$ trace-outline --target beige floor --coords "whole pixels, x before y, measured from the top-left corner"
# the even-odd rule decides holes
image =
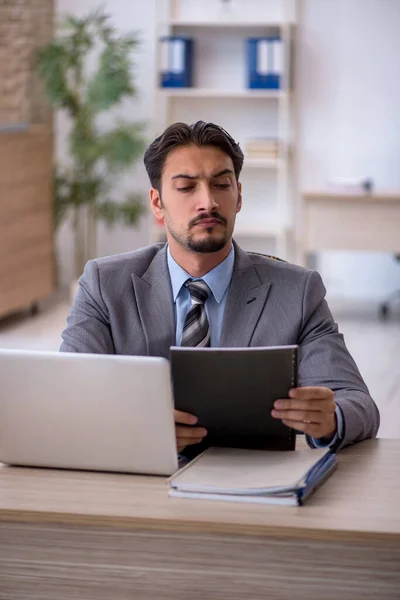
[[[346,303],[332,303],[331,307],[341,330],[344,333],[348,348],[353,355],[381,412],[381,426],[379,436],[384,437],[400,437],[400,316],[397,311],[387,322],[381,322],[378,317],[376,305],[357,305]],[[47,306],[35,317],[26,316],[14,317],[0,322],[0,348],[20,348],[38,350],[57,350],[60,343],[60,334],[65,325],[65,321],[69,308],[69,303],[64,300]]]

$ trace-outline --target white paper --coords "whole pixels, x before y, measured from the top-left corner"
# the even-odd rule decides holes
[[[185,65],[184,57],[185,45],[183,40],[173,40],[172,44],[171,61],[171,72],[176,74],[180,74],[184,72]]]
[[[257,504],[283,505],[292,506],[300,505],[296,495],[294,494],[290,496],[255,496],[233,495],[206,493],[197,493],[181,492],[177,490],[171,489],[169,491],[169,496],[173,498],[186,498],[200,500],[209,500],[231,502],[237,502]]]
[[[257,73],[260,75],[266,75],[270,72],[269,65],[269,58],[268,53],[269,47],[268,49],[269,44],[267,40],[259,40],[257,44]]]

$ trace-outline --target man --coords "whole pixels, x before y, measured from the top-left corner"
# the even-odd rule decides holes
[[[315,272],[261,255],[244,251],[232,241],[235,219],[242,206],[242,191],[239,179],[244,156],[239,146],[228,133],[216,125],[200,121],[190,126],[180,122],[172,125],[150,145],[145,154],[144,161],[151,182],[150,203],[155,218],[165,225],[167,244],[157,244],[132,252],[91,261],[86,265],[63,337],[61,351],[163,356],[168,358],[171,345],[236,347],[245,346],[269,346],[298,344],[300,348],[299,387],[290,391],[290,398],[276,400],[272,415],[297,431],[304,432],[311,446],[329,445],[336,450],[347,444],[375,436],[379,427],[379,413],[333,319],[325,300],[325,289],[319,275]],[[200,442],[206,437],[206,430],[195,426],[196,417],[175,410],[176,431],[178,451]]]

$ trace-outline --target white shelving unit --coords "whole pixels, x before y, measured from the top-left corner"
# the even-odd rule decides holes
[[[252,89],[234,90],[224,89],[202,88],[162,88],[160,91],[162,95],[168,98],[226,98],[241,99],[245,98],[272,99],[284,98],[285,94],[278,90],[262,90]]]
[[[153,124],[155,137],[174,121],[194,122],[200,120],[215,122],[225,128],[240,144],[245,154],[244,166],[240,179],[243,186],[243,207],[237,218],[234,237],[243,248],[272,254],[288,259],[293,258],[294,234],[294,161],[295,141],[293,111],[295,96],[291,83],[292,62],[296,31],[296,0],[205,0],[201,3],[194,0],[159,0],[158,7],[157,40],[164,35],[187,35],[194,38],[194,85],[190,88],[162,88],[158,86],[161,59],[159,47],[156,69],[156,87]],[[246,89],[246,62],[245,41],[247,37],[278,34],[283,41],[284,55],[284,71],[280,90]],[[278,159],[246,156],[246,140],[259,137],[278,139],[280,150]],[[163,237],[163,230],[156,225],[151,228],[151,240],[155,241]]]

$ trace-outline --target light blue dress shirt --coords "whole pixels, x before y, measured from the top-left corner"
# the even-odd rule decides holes
[[[228,294],[228,290],[232,275],[235,256],[233,245],[226,259],[201,278],[209,286],[211,293],[205,304],[210,330],[212,347],[219,347],[225,308]],[[180,345],[185,318],[191,305],[190,292],[183,284],[189,279],[194,279],[173,258],[168,247],[167,258],[168,266],[172,287],[176,328],[176,346]],[[337,425],[337,432],[332,441],[328,444],[316,439],[308,437],[314,447],[334,446],[339,438],[343,437],[344,422],[341,410],[337,405],[336,409]]]
[[[228,290],[232,275],[235,257],[234,246],[232,248],[226,259],[201,278],[196,278],[206,282],[210,289],[211,293],[205,304],[205,307],[210,327],[211,341],[211,347],[218,347],[220,340],[225,307],[228,294]],[[183,284],[189,279],[197,280],[193,278],[173,259],[168,247],[167,259],[173,294],[176,329],[176,345],[180,346],[183,327],[185,319],[191,305],[190,292]]]

